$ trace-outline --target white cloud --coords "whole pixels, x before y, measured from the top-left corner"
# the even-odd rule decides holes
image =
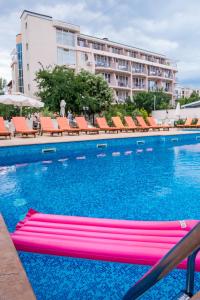
[[[62,0],[58,0],[56,3],[52,0],[44,1],[32,0],[28,1],[22,0],[13,0],[11,5],[11,3],[0,0],[1,7],[3,7],[0,12],[0,76],[10,78],[10,53],[15,44],[15,36],[20,29],[20,15],[22,8],[50,15],[57,19],[76,24],[81,26],[81,30],[87,34],[96,35],[100,37],[107,37],[112,40],[161,53],[165,54],[178,61],[179,72],[178,77],[182,80],[191,84],[193,82],[200,87],[200,75],[199,71],[200,67],[200,21],[199,14],[200,4],[199,0],[169,0],[165,3],[160,0],[128,0],[124,1],[114,0],[109,0],[105,2],[101,0],[78,0],[74,1],[70,0],[66,1]]]

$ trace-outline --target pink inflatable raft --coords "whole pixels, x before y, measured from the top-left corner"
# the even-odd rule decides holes
[[[65,256],[80,258],[135,264],[146,265],[153,265],[159,261],[166,253],[196,225],[198,221],[191,220],[189,221],[169,221],[165,222],[153,221],[135,221],[121,220],[103,219],[69,216],[63,216],[39,213],[31,209],[28,213],[24,220],[19,222],[14,233],[12,233],[12,239],[17,250],[45,254]],[[197,256],[196,263],[196,270],[200,272],[200,256]],[[187,261],[183,261],[178,267],[185,270]]]

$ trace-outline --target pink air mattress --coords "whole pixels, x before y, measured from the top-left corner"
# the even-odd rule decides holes
[[[134,221],[105,219],[45,214],[37,212],[31,209],[28,213],[24,220],[19,222],[14,233],[12,233],[12,239],[17,250],[36,253],[56,255],[116,262],[146,265],[153,265],[157,262],[199,222],[194,220],[186,221]],[[196,270],[200,272],[200,256],[197,256],[196,265]],[[179,268],[186,269],[186,260],[179,265]]]

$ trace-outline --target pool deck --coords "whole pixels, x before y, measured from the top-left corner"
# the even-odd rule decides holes
[[[104,139],[127,138],[135,137],[158,136],[176,135],[185,134],[191,134],[195,133],[200,134],[200,131],[182,131],[174,128],[168,131],[158,131],[142,132],[126,133],[128,132],[122,133],[110,133],[90,134],[86,134],[82,133],[79,135],[69,135],[65,134],[62,136],[52,136],[48,135],[38,136],[36,138],[30,137],[17,137],[10,139],[6,139],[0,138],[0,147],[11,146],[24,145],[41,144],[52,143],[69,142],[80,141],[99,140]]]
[[[36,298],[21,263],[16,250],[13,244],[9,234],[2,216],[0,215],[0,300],[36,300]]]

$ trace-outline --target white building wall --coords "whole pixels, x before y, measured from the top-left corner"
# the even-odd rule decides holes
[[[177,116],[176,113],[176,109],[164,110],[157,110],[152,112],[152,116],[158,121],[162,121],[162,123],[169,123],[167,122],[173,123],[177,120],[179,119],[194,118],[200,118],[200,107],[198,108],[185,108],[180,110],[180,116]]]
[[[176,67],[164,55],[158,54],[113,42],[106,39],[102,39],[81,34],[79,26],[74,25],[64,22],[54,20],[50,17],[31,12],[24,11],[21,17],[21,30],[22,36],[23,58],[24,93],[34,97],[37,90],[37,85],[35,81],[35,74],[41,68],[40,61],[44,68],[58,64],[57,55],[57,48],[76,52],[76,60],[74,64],[66,63],[68,67],[73,68],[77,72],[84,69],[96,74],[100,73],[110,77],[109,84],[113,89],[115,95],[119,94],[119,99],[124,100],[126,95],[131,96],[141,91],[145,91],[163,88],[165,92],[169,94],[172,99],[172,104],[174,104],[174,95],[175,75],[177,71]],[[58,44],[56,37],[56,27],[60,30],[73,32],[76,40],[75,45],[63,44]],[[98,56],[104,57],[111,63],[109,65],[97,65],[94,58]],[[136,70],[136,64],[142,66],[141,70]],[[127,68],[123,68],[123,60],[127,64]],[[77,39],[84,41],[84,43],[77,43]],[[83,54],[86,54],[87,60],[83,60]],[[100,49],[93,46],[100,45]],[[118,49],[120,53],[112,51]],[[128,78],[127,83],[123,78]],[[153,81],[155,86],[150,86]],[[166,73],[170,71],[170,76]],[[155,68],[154,72],[151,68]]]
[[[50,65],[55,65],[57,62],[56,34],[56,29],[52,25],[52,20],[46,19],[42,19],[31,15],[23,14],[21,22],[22,41],[23,53],[23,65],[24,87],[24,93],[34,97],[35,92],[37,89],[37,85],[35,81],[35,75],[38,70],[42,68],[39,62],[41,62],[45,69]]]

